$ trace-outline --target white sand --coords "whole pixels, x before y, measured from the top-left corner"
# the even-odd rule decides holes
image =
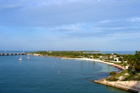
[[[80,60],[91,61],[98,62],[110,65],[117,67],[121,69],[125,70],[125,68],[121,66],[116,64],[103,61],[98,59],[94,59],[84,58],[61,58],[64,59],[73,59]]]

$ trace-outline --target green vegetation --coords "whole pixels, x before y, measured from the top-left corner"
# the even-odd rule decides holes
[[[108,81],[118,81],[116,80],[123,81],[127,81],[136,80],[140,80],[140,73],[135,71],[124,70],[122,71],[121,72],[114,75],[114,74],[106,79]],[[110,73],[112,73],[111,71]],[[113,71],[113,73],[114,73],[114,72]]]
[[[61,57],[68,57],[73,58],[80,57],[78,56],[82,54],[82,52],[72,51],[37,51],[39,52],[34,52],[36,53],[44,56],[48,56]]]
[[[123,64],[124,66],[129,65],[128,69],[126,70],[121,71],[123,72],[118,73],[115,75],[114,76],[115,72],[111,72],[109,73],[111,76],[107,78],[107,80],[112,81],[118,81],[116,80],[125,81],[136,80],[140,80],[140,51],[136,51],[135,55],[123,55],[123,60],[126,60],[127,62],[128,63],[123,63],[123,62],[119,65]]]
[[[116,74],[116,72],[114,71],[112,72],[111,72],[108,74],[115,76]]]
[[[109,81],[117,81],[117,78],[115,77],[116,73],[114,70],[113,72],[108,73],[111,75],[109,78],[106,79]]]
[[[107,80],[113,81],[120,80],[140,80],[140,72],[139,74],[140,68],[140,51],[136,51],[135,54],[135,55],[126,54],[122,55],[116,53],[112,54],[105,54],[97,53],[100,51],[95,52],[97,51],[39,51],[34,53],[39,54],[43,56],[59,57],[77,58],[91,58],[103,60],[107,62],[113,63],[118,65],[125,66],[129,66],[128,70],[125,70],[118,74],[118,72],[116,75],[116,72],[110,72],[109,74],[111,75],[109,79],[108,77]],[[95,53],[92,53],[93,52]]]
[[[113,72],[108,73],[111,75],[111,76],[106,79],[108,81],[117,81],[117,78],[115,77],[116,73],[114,70]]]
[[[59,57],[63,57],[76,58],[84,58],[82,57],[91,58],[99,58],[100,54],[101,55],[103,54],[98,53],[99,51],[92,51],[90,52],[95,52],[95,54],[93,54],[88,51],[90,53],[83,53],[87,51],[37,51],[39,52],[35,52],[33,53],[39,54],[43,56],[50,56]],[[96,52],[97,52],[97,53],[96,53]]]
[[[133,68],[137,71],[140,71],[140,52],[136,51],[136,54],[134,55],[129,55],[127,59],[128,64],[133,67],[135,67]]]

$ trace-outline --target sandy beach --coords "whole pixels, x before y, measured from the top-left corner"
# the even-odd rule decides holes
[[[60,59],[71,59],[80,60],[91,61],[98,62],[110,65],[116,67],[120,69],[125,70],[125,68],[119,65],[112,63],[106,62],[101,60],[95,59],[83,58],[71,58],[63,57]]]

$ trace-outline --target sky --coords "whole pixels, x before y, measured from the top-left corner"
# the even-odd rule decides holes
[[[81,50],[114,51],[133,51],[140,50],[140,0],[0,0],[0,50],[58,50]]]

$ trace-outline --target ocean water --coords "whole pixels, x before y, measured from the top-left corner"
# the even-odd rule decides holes
[[[0,56],[0,93],[130,93],[127,91],[123,90],[95,83],[84,79],[95,80],[101,79],[106,77],[109,76],[108,72],[115,71],[119,73],[120,69],[102,63],[86,61],[78,60],[61,60],[60,58],[48,57],[37,57],[30,55],[30,59],[27,59],[28,55],[23,55],[22,58],[23,60],[20,62],[19,60],[20,56]]]
[[[129,54],[134,55],[135,53],[135,51],[102,51],[98,52],[82,52],[85,53],[90,53],[94,54],[99,53],[106,54],[106,53],[110,54],[115,53],[122,55],[125,54]],[[4,52],[9,53],[17,53],[30,52],[35,52],[33,51],[0,51],[0,53],[6,53]]]
[[[104,54],[108,53],[109,54],[116,53],[121,55],[125,54],[129,54],[134,55],[135,53],[135,51],[103,51],[99,52],[83,52],[86,53],[90,53],[94,54],[99,53]]]
[[[109,53],[110,54],[115,53],[123,55],[124,54],[129,54],[134,55],[135,53],[135,51],[102,51],[100,52],[104,54]]]

